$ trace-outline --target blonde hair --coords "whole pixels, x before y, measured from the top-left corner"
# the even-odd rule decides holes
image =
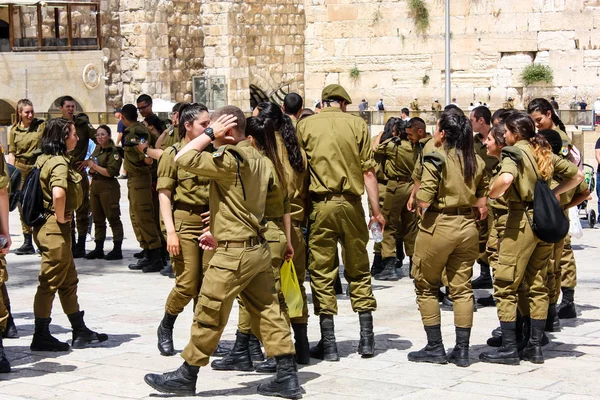
[[[23,110],[25,106],[29,106],[33,107],[33,103],[28,99],[22,99],[18,101],[17,106],[17,113],[15,123],[12,125],[18,127],[22,121],[21,113]]]

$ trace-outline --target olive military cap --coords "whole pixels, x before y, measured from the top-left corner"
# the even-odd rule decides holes
[[[324,88],[322,92],[322,97],[321,95],[323,101],[332,100],[344,100],[351,104],[352,102],[350,95],[347,92],[341,85],[337,84],[330,84]]]

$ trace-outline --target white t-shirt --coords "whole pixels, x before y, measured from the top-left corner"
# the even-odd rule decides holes
[[[596,114],[600,114],[600,100],[596,100],[593,105],[593,108]]]

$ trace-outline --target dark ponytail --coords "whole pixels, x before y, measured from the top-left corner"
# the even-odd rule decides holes
[[[185,126],[185,122],[192,123],[197,119],[201,112],[208,112],[208,108],[204,104],[198,103],[185,103],[180,106],[179,111],[179,119],[178,132],[179,140],[185,138],[187,132]]]
[[[245,137],[252,136],[259,147],[263,150],[265,154],[271,161],[275,167],[276,173],[282,187],[286,188],[287,184],[285,176],[285,172],[280,158],[278,154],[275,133],[275,125],[272,120],[260,117],[249,117],[246,122]]]
[[[463,170],[463,176],[467,185],[471,185],[477,173],[477,161],[474,149],[472,128],[470,120],[465,115],[454,112],[445,112],[441,116],[439,123],[439,131],[445,131],[445,141],[444,146],[446,150],[454,148],[458,157],[459,162]]]
[[[533,112],[538,111],[543,114],[547,114],[549,110],[551,113],[551,118],[554,124],[561,130],[566,133],[566,128],[564,124],[552,106],[549,101],[543,98],[536,98],[530,102],[527,108],[527,113],[531,115]]]
[[[275,131],[278,131],[282,138],[286,149],[287,150],[288,160],[292,168],[297,172],[302,172],[305,170],[304,161],[294,126],[290,117],[284,113],[277,104],[269,102],[262,102],[257,105],[257,109],[259,110],[259,117],[271,120],[274,124]]]

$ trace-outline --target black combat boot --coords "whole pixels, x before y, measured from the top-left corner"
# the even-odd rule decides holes
[[[529,317],[523,317],[517,312],[516,327],[515,331],[516,333],[516,340],[518,345],[518,349],[521,350],[520,346],[523,341],[527,344],[528,336],[524,338],[524,331],[529,332]],[[500,326],[492,330],[491,337],[487,341],[488,346],[493,347],[502,347],[502,330]]]
[[[75,313],[67,315],[72,327],[72,348],[78,349],[90,347],[108,340],[108,335],[102,333],[98,333],[91,330],[86,326],[83,319],[84,315],[84,311],[80,311]]]
[[[133,257],[137,259],[141,259],[146,257],[145,256],[146,250],[144,249],[143,248],[140,252],[136,253],[133,254]]]
[[[453,350],[447,354],[447,358],[449,362],[454,364],[460,367],[469,367],[469,345],[471,330],[471,328],[465,328],[455,327],[456,339],[456,344]]]
[[[371,271],[370,270],[372,276],[373,276],[383,271],[382,258],[382,257],[381,253],[374,253],[373,264],[372,262]]]
[[[337,274],[334,283],[334,290],[336,295],[339,295],[344,294],[343,288],[340,276],[341,275]]]
[[[162,393],[185,395],[191,396],[195,395],[196,389],[196,383],[199,367],[190,365],[185,361],[177,370],[161,374],[149,374],[145,375],[144,380],[149,386]]]
[[[2,329],[0,327],[0,373],[7,373],[11,372],[11,367],[9,362],[5,355],[3,345],[2,338],[4,333]]]
[[[290,399],[300,399],[302,396],[302,389],[299,383],[297,375],[297,366],[293,355],[283,355],[281,356],[276,356],[277,370],[275,377],[269,381],[258,386],[257,393],[266,396],[280,397]]]
[[[441,309],[442,309],[446,311],[452,311],[453,309],[453,302],[449,295],[450,291],[448,287],[446,287],[442,297],[441,298],[440,303],[441,301]]]
[[[520,355],[522,360],[529,361],[536,364],[540,364],[544,363],[544,359],[542,349],[542,342],[544,335],[544,329],[546,324],[546,320],[541,320],[531,319],[531,327],[529,340],[526,346],[522,351]]]
[[[364,358],[372,357],[374,354],[375,339],[373,331],[373,320],[371,310],[366,312],[359,312],[360,334],[360,339],[358,347],[358,353]]]
[[[337,347],[335,335],[334,319],[333,315],[320,315],[320,321],[321,339],[316,346],[310,348],[309,352],[311,358],[321,359],[327,361],[339,361],[339,355]]]
[[[217,357],[222,357],[226,356],[230,353],[230,349],[224,346],[219,342],[217,346],[217,349],[213,352],[212,356]]]
[[[516,322],[501,322],[502,336],[502,346],[494,350],[483,352],[480,354],[479,359],[484,362],[511,365],[518,365],[520,362],[517,346],[516,335]]]
[[[574,288],[561,287],[562,295],[563,295],[562,300],[558,309],[558,313],[557,314],[560,319],[570,319],[577,318],[577,312],[575,307],[574,298]]]
[[[560,332],[560,320],[557,314],[556,304],[549,304],[548,309],[547,317],[545,327],[545,332]]]
[[[158,346],[159,351],[161,355],[166,356],[170,356],[175,354],[174,346],[173,341],[173,329],[174,325],[177,315],[172,315],[167,312],[165,312],[164,316],[157,330]]]
[[[254,334],[250,333],[249,335],[248,348],[252,362],[260,362],[265,361],[265,356],[262,351],[261,344],[258,338]]]
[[[256,372],[261,373],[272,373],[276,372],[277,368],[276,369],[277,365],[276,360],[275,358],[268,357],[265,362],[256,363],[254,364],[254,368]]]
[[[85,245],[86,243],[86,235],[79,235],[75,246],[73,246],[73,258],[84,258],[86,255]]]
[[[160,248],[156,249],[152,249],[148,250],[148,256],[147,258],[149,262],[147,265],[143,266],[142,271],[145,273],[161,272],[163,265],[162,259],[160,254],[161,252]]]
[[[307,335],[307,323],[292,323],[292,328],[294,333],[295,345],[296,356],[296,360],[298,364],[305,365],[309,364],[310,360],[310,346]]]
[[[173,269],[172,268],[172,263],[170,262],[168,262],[160,272],[159,271],[160,275],[169,277],[170,275],[174,273]]]
[[[442,339],[441,330],[441,325],[435,325],[433,326],[426,326],[424,327],[427,337],[427,344],[422,350],[411,352],[408,355],[408,360],[414,362],[426,362],[440,364],[446,364],[448,362]]]
[[[400,277],[396,269],[396,257],[388,257],[383,259],[382,263],[384,267],[381,272],[373,276],[374,280],[396,281],[400,279]]]
[[[211,363],[211,367],[216,370],[254,371],[254,370],[249,351],[249,340],[251,334],[247,334],[237,331],[236,334],[236,340],[232,349],[228,355],[219,360],[215,360]]]
[[[16,249],[15,249],[14,253],[17,255],[28,255],[35,254],[35,251],[32,240],[32,235],[30,234],[24,234],[24,242],[22,246]]]
[[[403,241],[396,241],[396,253],[395,266],[397,269],[402,268],[403,264],[403,261],[405,257],[404,247],[403,245]]]
[[[50,334],[49,327],[52,318],[35,318],[35,327],[32,342],[30,346],[30,350],[35,351],[41,351],[62,352],[69,351],[70,347],[67,343],[61,342]]]
[[[487,263],[480,262],[480,276],[472,281],[472,289],[493,289],[493,284],[492,279],[490,271],[490,267]]]
[[[476,302],[478,304],[483,307],[492,307],[496,305],[495,300],[492,295],[488,295],[490,296],[482,297],[478,298]]]
[[[123,259],[122,250],[122,241],[114,241],[113,249],[109,253],[105,255],[104,259],[107,260],[119,260]]]
[[[95,242],[95,249],[89,253],[84,257],[87,259],[104,259],[105,255],[104,254],[104,241],[98,241],[100,240],[96,241]]]
[[[14,322],[13,315],[12,317],[11,309],[10,305],[7,305],[6,307],[8,314],[8,316],[6,324],[6,328],[2,334],[3,335],[0,335],[2,338],[15,339],[19,337],[17,328]]]

